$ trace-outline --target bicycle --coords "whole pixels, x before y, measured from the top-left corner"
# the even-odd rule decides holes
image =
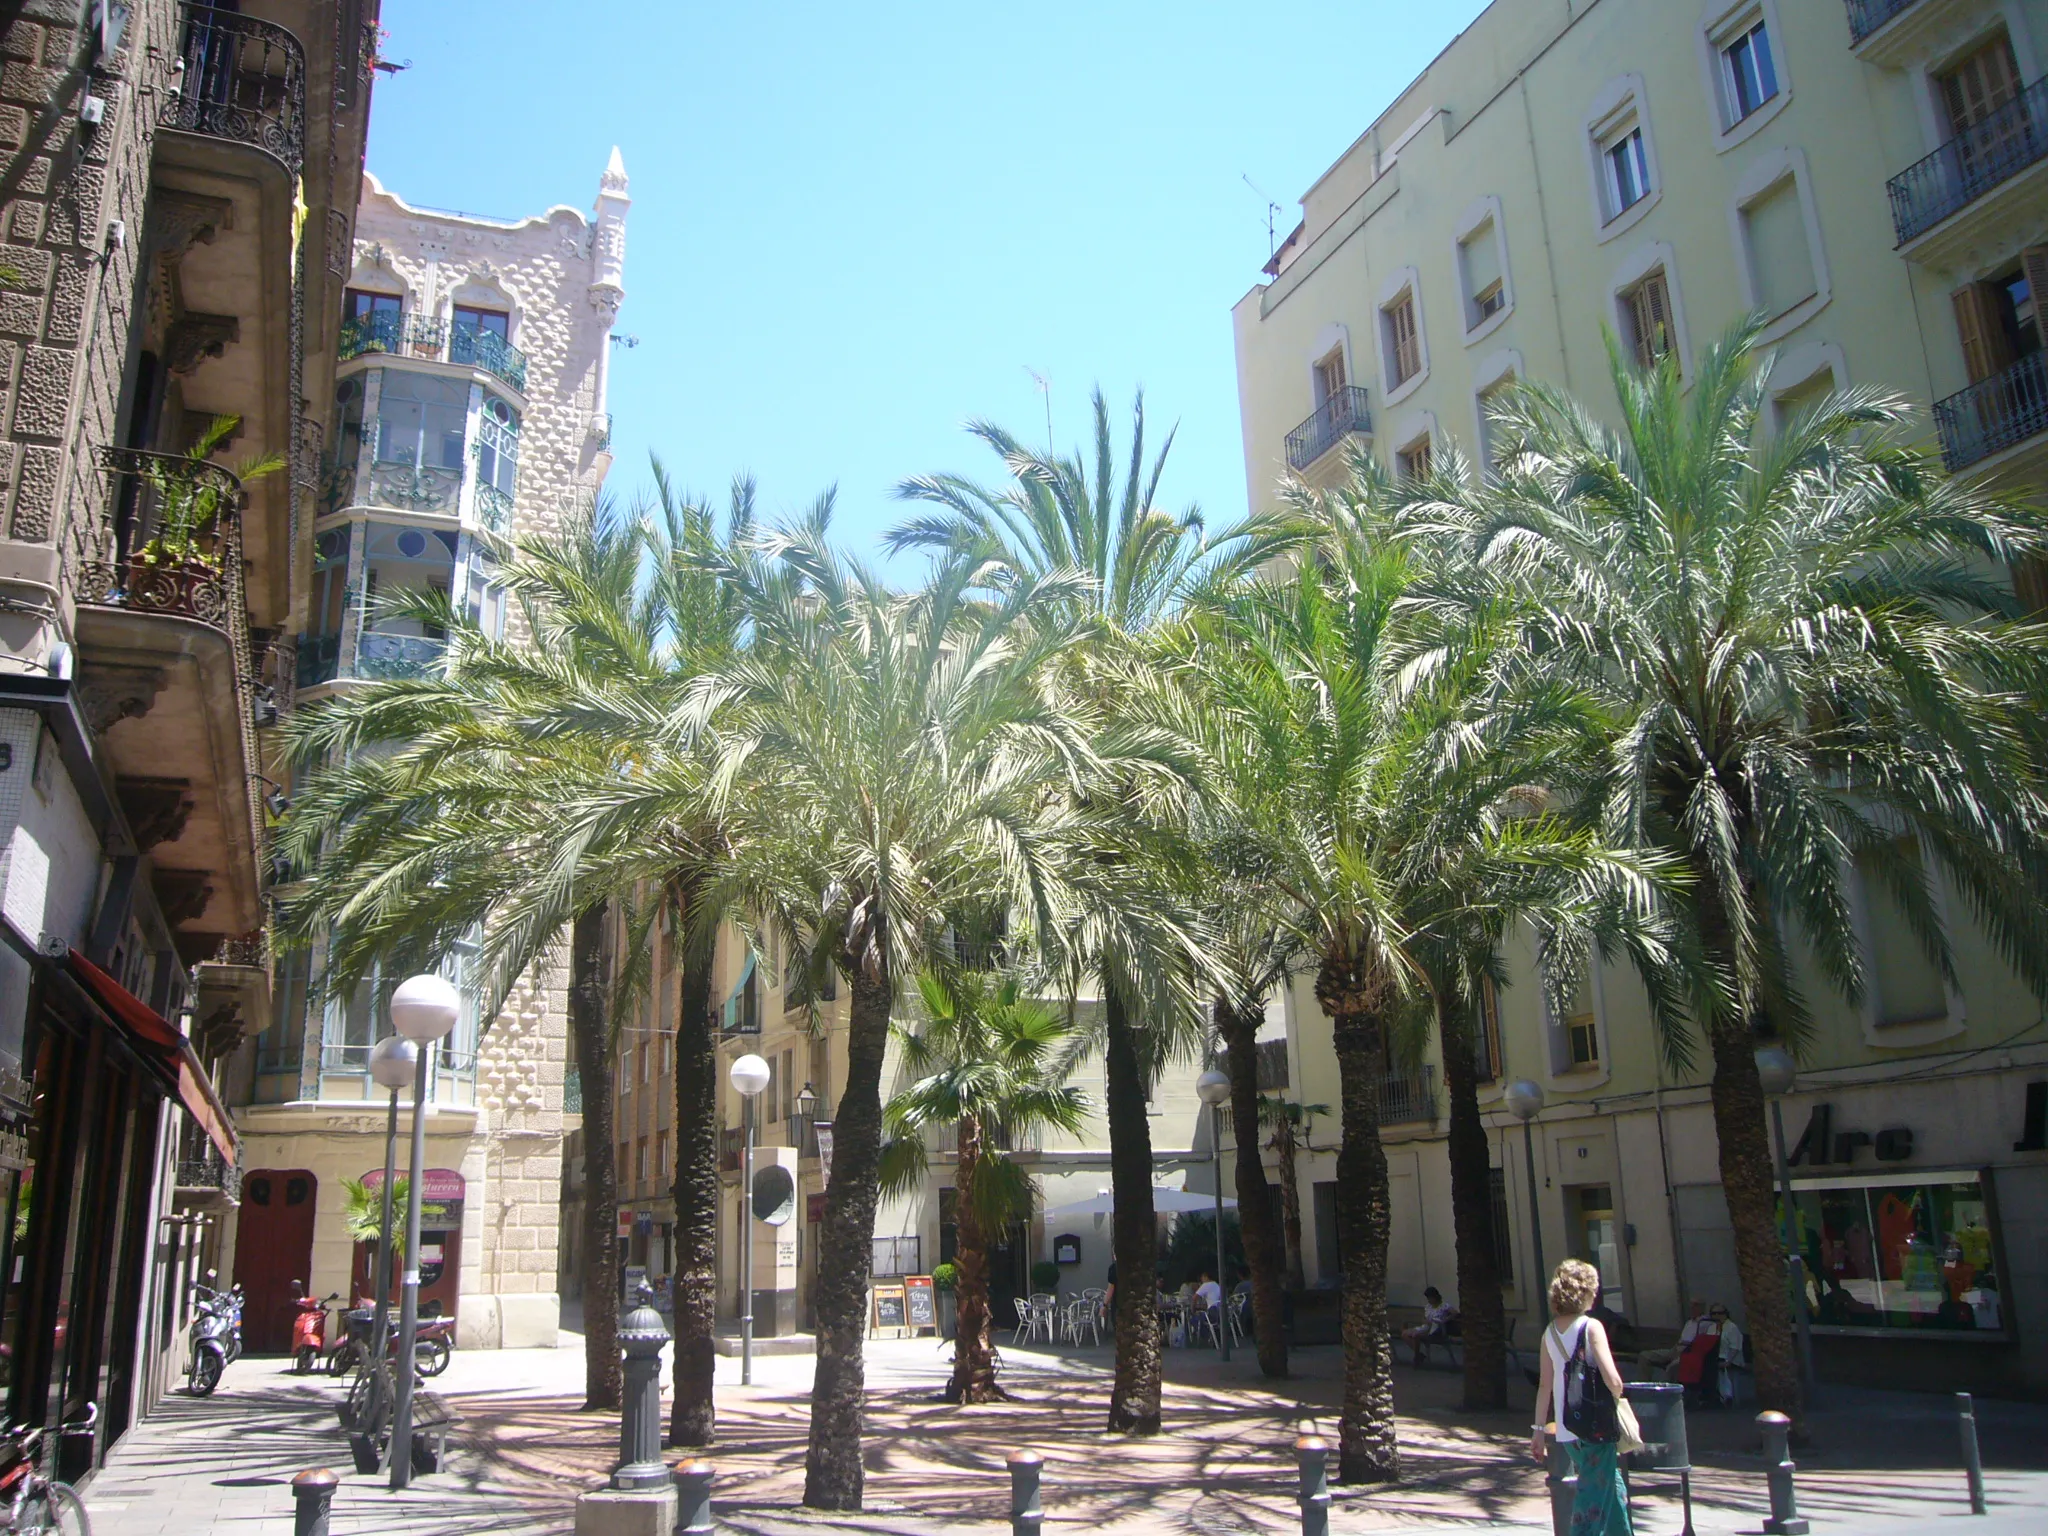
[[[37,1454],[45,1434],[40,1426],[19,1426],[7,1431],[0,1441],[16,1458],[0,1477],[0,1530],[15,1536],[90,1536],[90,1523],[79,1495],[70,1485],[44,1476],[38,1467]]]

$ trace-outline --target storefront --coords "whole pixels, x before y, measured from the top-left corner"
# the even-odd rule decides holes
[[[424,1315],[456,1316],[459,1294],[461,1235],[467,1183],[459,1171],[435,1167],[424,1174],[420,1205],[420,1305]],[[376,1243],[360,1241],[354,1244],[351,1296],[367,1299],[375,1294]],[[373,1196],[382,1190],[382,1167],[364,1173],[361,1183]],[[406,1223],[405,1206],[397,1204],[393,1213],[393,1231],[402,1239]],[[394,1303],[400,1299],[398,1288],[392,1284],[387,1294]]]

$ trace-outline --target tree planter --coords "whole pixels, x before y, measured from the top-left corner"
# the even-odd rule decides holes
[[[949,1291],[937,1293],[936,1300],[939,1331],[942,1338],[951,1339],[956,1336],[957,1326],[957,1305],[955,1293]]]

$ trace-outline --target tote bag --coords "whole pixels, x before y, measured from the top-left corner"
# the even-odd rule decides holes
[[[1564,1402],[1561,1413],[1562,1426],[1579,1439],[1595,1443],[1613,1442],[1619,1437],[1615,1399],[1595,1364],[1586,1357],[1586,1329],[1582,1330],[1564,1372]]]

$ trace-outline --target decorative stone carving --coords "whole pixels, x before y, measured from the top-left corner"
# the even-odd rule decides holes
[[[179,838],[196,804],[190,793],[189,780],[176,778],[120,777],[116,782],[117,795],[134,837],[137,851],[145,853],[162,843],[173,842]]]
[[[76,690],[88,722],[96,735],[102,735],[112,726],[123,719],[141,719],[153,706],[156,697],[168,684],[167,673],[162,668],[107,666],[89,666],[81,669]]]
[[[214,892],[209,872],[201,870],[179,870],[158,868],[152,872],[152,887],[165,923],[173,929],[197,919],[203,914]]]
[[[239,341],[239,317],[188,311],[179,315],[169,326],[166,341],[166,363],[173,374],[190,374],[206,359],[221,357],[228,344]]]

